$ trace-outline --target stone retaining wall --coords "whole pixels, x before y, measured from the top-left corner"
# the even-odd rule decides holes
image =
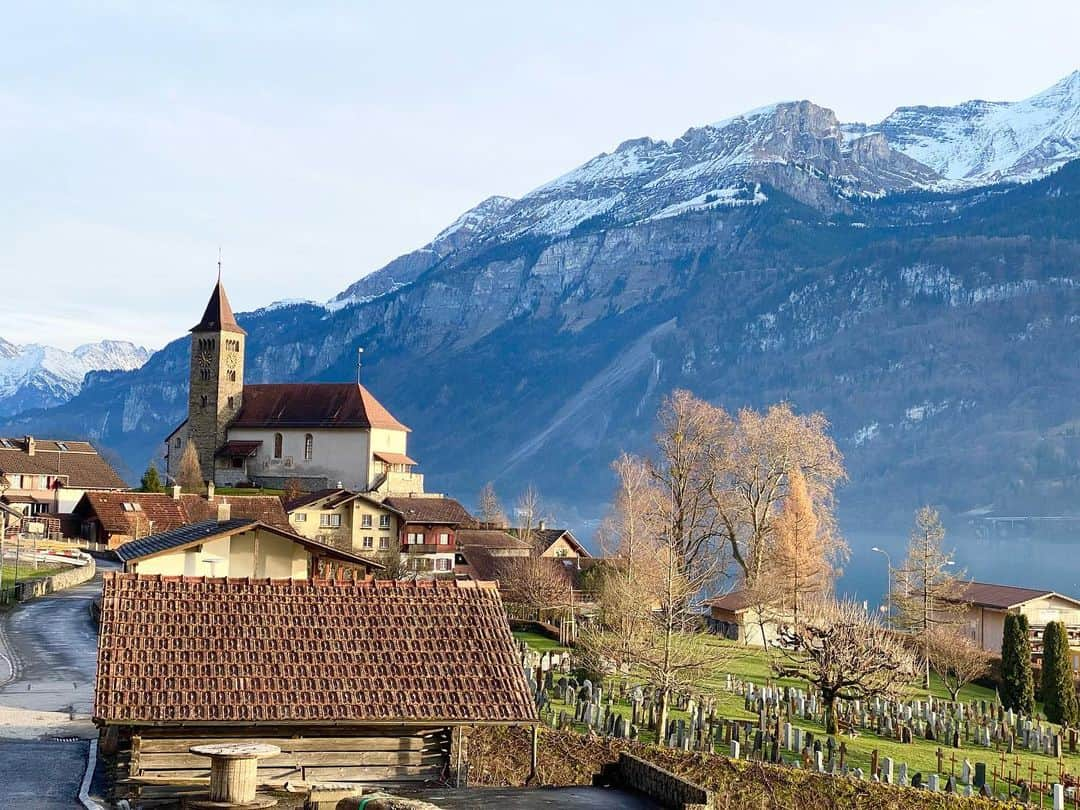
[[[17,601],[25,601],[81,584],[93,578],[96,573],[96,563],[92,559],[87,565],[68,569],[47,577],[19,582],[17,586]]]
[[[633,755],[621,753],[617,766],[617,778],[621,786],[644,793],[666,807],[675,810],[707,810],[713,807],[713,797],[709,791],[699,786]]]

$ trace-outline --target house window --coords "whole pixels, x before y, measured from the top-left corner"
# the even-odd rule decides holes
[[[390,529],[390,516],[385,514],[379,516],[379,529]]]
[[[362,542],[364,549],[374,549],[374,536],[364,536]]]
[[[232,467],[235,469],[242,469],[244,465],[244,460],[241,458],[232,458]]]
[[[233,396],[229,396],[227,400],[227,404],[229,409],[232,409],[234,406],[234,398]]]
[[[295,513],[293,516],[294,522],[301,523],[305,523],[307,519],[307,513]]]
[[[438,537],[438,541],[440,545],[448,545],[449,543],[450,536],[448,532],[441,532]]]
[[[369,514],[365,514],[361,516],[361,528],[372,528],[372,516]]]
[[[274,440],[273,459],[281,459],[283,454],[283,437],[281,433],[274,433]]]
[[[411,532],[407,534],[407,544],[423,544],[425,541],[425,537],[423,533],[419,532]]]
[[[441,571],[446,572],[450,571],[452,567],[452,561],[447,558],[440,558],[436,560],[435,567],[437,571]]]
[[[327,528],[338,528],[341,524],[341,515],[334,513],[325,513],[320,515],[320,527]]]
[[[389,536],[379,536],[379,546],[380,550],[385,550],[389,549]]]
[[[182,445],[182,440],[180,437],[176,437],[175,442],[175,447],[179,449]]]
[[[313,434],[305,434],[304,453],[304,459],[310,461],[313,457]]]

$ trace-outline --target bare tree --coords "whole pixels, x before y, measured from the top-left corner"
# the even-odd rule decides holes
[[[189,440],[186,445],[181,457],[178,472],[175,480],[186,492],[197,493],[203,489],[205,481],[194,442]]]
[[[977,645],[973,639],[955,630],[945,629],[935,629],[930,632],[927,648],[929,660],[933,669],[941,678],[953,701],[957,701],[960,690],[966,685],[988,673],[990,669],[991,654]]]
[[[541,553],[543,549],[538,547],[539,541],[538,529],[544,518],[541,505],[539,492],[530,484],[519,498],[515,507],[515,514],[518,524],[518,536],[533,547],[537,554]]]
[[[731,435],[712,456],[711,494],[724,529],[724,537],[747,585],[753,588],[766,566],[774,540],[775,522],[781,502],[788,492],[790,474],[798,468],[805,480],[806,489],[822,540],[831,545],[830,554],[842,553],[844,545],[834,532],[833,495],[836,485],[846,477],[841,454],[827,432],[828,422],[822,414],[797,415],[786,402],[770,407],[765,414],[749,409],[740,410],[737,420],[729,420]]]
[[[536,612],[541,618],[554,611],[569,606],[573,583],[570,574],[558,560],[531,555],[501,558],[497,567],[501,589],[504,593],[506,601],[522,605]]]
[[[831,593],[834,575],[834,570],[830,557],[832,552],[827,533],[821,531],[804,475],[799,467],[794,467],[788,475],[788,492],[774,521],[774,539],[772,552],[766,560],[765,569],[768,575],[759,578],[758,588],[771,589],[772,584],[779,589],[781,605],[785,612],[790,609],[794,622],[798,623],[800,605]]]
[[[285,483],[283,494],[283,500],[287,503],[297,500],[305,494],[304,486],[302,481],[295,477],[291,477]]]
[[[415,573],[410,566],[408,556],[401,554],[398,549],[392,547],[378,552],[374,559],[384,567],[374,571],[373,575],[376,579],[395,580],[409,579],[414,577]]]
[[[903,687],[914,672],[914,662],[911,655],[899,639],[859,605],[852,601],[819,600],[803,610],[799,623],[782,629],[776,646],[778,653],[772,663],[777,677],[792,677],[805,680],[820,691],[825,710],[826,734],[838,733],[836,706],[837,700],[854,701],[894,693]]]
[[[496,493],[493,482],[488,481],[481,490],[479,498],[479,509],[482,523],[498,527],[504,527],[508,524],[508,520]]]
[[[925,506],[917,512],[909,543],[907,557],[902,566],[893,570],[894,576],[892,600],[897,609],[897,626],[913,635],[919,644],[924,688],[929,688],[931,663],[928,648],[931,635],[937,630],[953,627],[959,623],[966,606],[956,600],[958,594],[962,593],[962,574],[956,576],[949,570],[953,562],[942,546],[945,534],[938,512],[929,506]]]

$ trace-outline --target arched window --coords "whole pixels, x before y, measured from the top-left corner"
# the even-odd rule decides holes
[[[274,449],[273,456],[276,460],[282,458],[283,452],[283,438],[281,433],[274,433]]]
[[[227,377],[229,382],[236,382],[236,370],[229,370],[227,373]]]
[[[305,434],[304,453],[304,459],[310,461],[313,457],[313,434]]]

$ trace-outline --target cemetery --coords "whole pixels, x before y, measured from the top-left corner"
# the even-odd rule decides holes
[[[663,736],[667,749],[724,754],[732,759],[785,765],[802,771],[912,787],[960,796],[1011,797],[1050,808],[1080,807],[1080,737],[1077,729],[1060,729],[1037,716],[1028,718],[1001,707],[991,690],[968,686],[955,704],[942,692],[912,690],[901,698],[838,702],[839,736],[825,736],[822,701],[802,683],[772,678],[763,651],[737,647],[740,657],[708,683],[700,695],[678,694]],[[519,652],[544,725],[593,737],[653,744],[658,741],[657,706],[648,688],[619,678],[590,679],[574,669],[571,652],[550,646],[541,653],[519,640]]]

